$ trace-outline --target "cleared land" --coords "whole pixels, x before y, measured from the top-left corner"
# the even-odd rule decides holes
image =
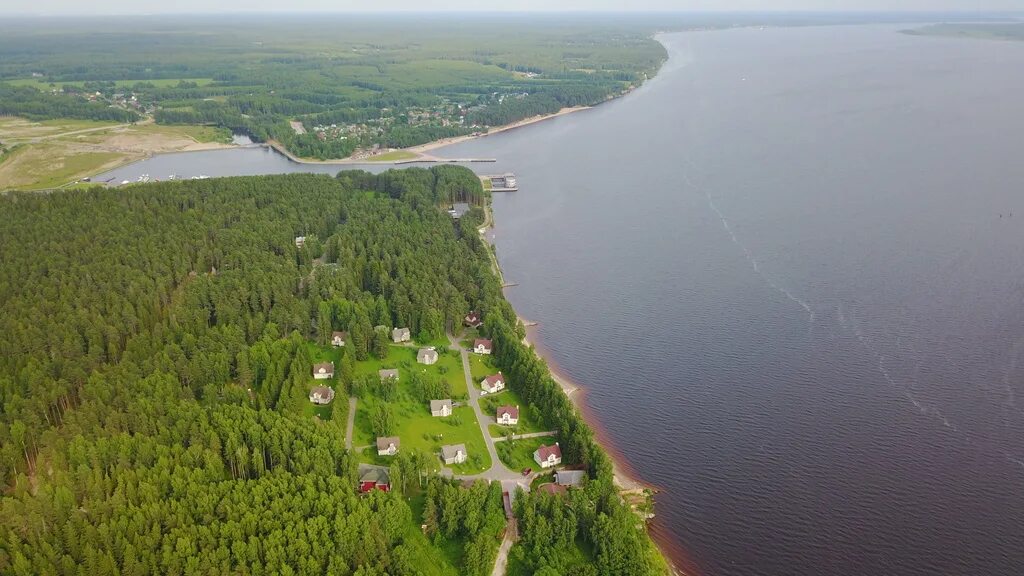
[[[0,190],[15,189],[42,189],[59,187],[129,162],[145,158],[154,153],[215,148],[227,146],[230,141],[230,131],[210,126],[166,126],[151,124],[124,125],[84,120],[50,120],[34,122],[19,118],[1,118],[0,123],[0,142],[11,150],[0,158]]]

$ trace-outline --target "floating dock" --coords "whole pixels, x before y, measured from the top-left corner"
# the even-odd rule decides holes
[[[494,175],[482,175],[481,179],[490,182],[491,185],[490,192],[513,192],[518,191],[518,187],[515,175],[512,173],[504,173],[506,174]]]

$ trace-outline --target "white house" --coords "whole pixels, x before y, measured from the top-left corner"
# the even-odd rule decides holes
[[[496,422],[500,425],[515,425],[518,423],[519,413],[519,406],[501,406],[497,408],[496,415]]]
[[[334,331],[332,334],[332,338],[331,342],[334,347],[344,347],[347,339],[347,333],[342,331]]]
[[[449,399],[445,399],[441,400],[430,400],[430,407],[431,415],[435,417],[446,417],[452,415],[452,401]]]
[[[468,455],[464,444],[457,444],[455,445],[444,445],[441,449],[442,460],[448,465],[466,462]]]
[[[541,445],[534,453],[534,460],[543,468],[549,468],[560,464],[562,457],[561,451],[558,443],[557,442],[553,445],[549,446]]]
[[[487,339],[475,339],[473,348],[473,352],[477,354],[492,354],[492,344],[491,340]]]
[[[333,399],[335,394],[332,388],[325,386],[317,386],[312,388],[309,395],[309,399],[312,403],[322,405],[329,404]]]
[[[398,452],[400,441],[398,437],[378,437],[376,440],[378,455],[383,456],[395,456]]]
[[[393,342],[398,343],[407,342],[411,340],[411,333],[409,328],[394,328],[391,333]]]
[[[438,361],[438,353],[434,347],[420,348],[417,354],[417,362],[421,364],[432,365]]]
[[[505,389],[505,379],[500,371],[496,374],[488,376],[481,381],[481,388],[491,395]]]
[[[323,363],[315,364],[313,368],[313,375],[314,379],[331,379],[334,375],[334,366],[333,362]]]

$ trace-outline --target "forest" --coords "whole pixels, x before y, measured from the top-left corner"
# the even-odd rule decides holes
[[[468,309],[480,310],[495,345],[495,359],[524,398],[542,408],[546,423],[563,431],[565,458],[584,465],[591,480],[564,500],[535,491],[516,500],[520,539],[511,553],[523,574],[661,574],[666,564],[612,485],[610,462],[582,418],[552,380],[543,361],[520,341],[523,331],[489,267],[488,249],[475,231],[483,212],[475,209],[457,223],[443,209],[456,198],[481,206],[487,199],[476,176],[462,167],[440,166],[382,173],[342,172],[336,177],[302,174],[140,184],[116,189],[92,188],[45,195],[10,194],[2,196],[0,319],[0,471],[6,485],[0,500],[0,574],[489,574],[505,525],[498,485],[464,485],[424,473],[422,455],[404,455],[391,467],[395,490],[358,495],[356,458],[345,450],[342,419],[316,420],[295,407],[308,405],[309,342],[322,339],[329,328],[351,330],[354,341],[375,321],[428,333],[454,330]],[[311,239],[300,249],[293,240],[299,235]]]
[[[156,19],[124,17],[80,22],[42,19],[0,23],[0,113],[36,118],[132,119],[139,113],[165,124],[209,124],[247,133],[257,141],[276,140],[298,156],[324,159],[346,157],[358,149],[407,147],[446,137],[468,134],[569,106],[596,104],[636,86],[655,72],[667,56],[663,47],[650,36],[657,22],[634,20],[617,22],[475,15],[459,22],[434,15],[426,27],[419,17],[334,15],[315,18],[238,16],[226,23],[218,19],[182,16]]]

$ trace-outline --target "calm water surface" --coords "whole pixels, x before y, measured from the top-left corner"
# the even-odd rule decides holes
[[[1020,154],[1024,122],[1024,43],[910,37],[889,26],[687,32],[663,37],[672,57],[659,76],[629,97],[549,122],[448,148],[446,155],[499,157],[500,163],[476,168],[515,171],[522,191],[496,197],[494,242],[511,287],[506,293],[522,316],[539,321],[538,335],[552,362],[587,388],[586,401],[615,446],[646,481],[659,486],[657,532],[680,545],[680,557],[707,575],[1019,575],[1024,573],[1024,167]],[[211,175],[306,170],[262,149],[242,149],[195,157],[212,158],[200,173]],[[165,157],[130,167],[125,174],[187,171]]]

